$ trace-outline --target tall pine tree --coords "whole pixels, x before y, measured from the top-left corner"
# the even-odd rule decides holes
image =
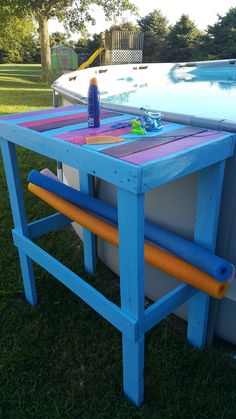
[[[190,19],[188,15],[183,14],[170,31],[166,41],[166,56],[167,60],[171,62],[182,61],[189,61],[197,59],[196,53],[201,43],[203,38],[203,34],[197,27]]]
[[[138,20],[138,24],[140,28],[144,33],[144,52],[143,56],[145,62],[159,62],[165,60],[165,54],[164,47],[166,38],[169,30],[167,17],[163,16],[160,10],[155,10],[144,17]]]

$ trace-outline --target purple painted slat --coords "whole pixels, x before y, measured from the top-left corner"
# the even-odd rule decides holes
[[[80,130],[71,131],[67,133],[63,133],[55,135],[55,137],[60,139],[67,140],[72,139],[72,140],[76,139],[77,141],[81,135],[84,136],[89,136],[91,131],[91,135],[98,135],[100,132],[102,136],[104,132],[110,132],[109,136],[110,135],[114,135],[113,129],[112,127],[114,123],[109,123],[111,124],[104,124],[99,128],[94,128],[90,129],[88,128]],[[124,127],[126,128],[121,128],[117,129],[117,134],[115,134],[119,136],[121,135],[125,135],[130,133],[130,127]],[[169,123],[163,120],[163,125],[165,125]],[[135,118],[134,117],[133,115],[130,119],[131,120],[130,121]],[[125,119],[126,124],[129,120],[129,119]]]
[[[72,106],[60,107],[54,108],[36,111],[34,111],[22,113],[15,114],[5,115],[0,116],[0,120],[10,120],[21,119],[21,118],[34,116],[46,114],[45,115],[62,112],[66,111],[78,109],[78,110],[83,107],[85,106],[83,105],[70,105]]]
[[[115,129],[111,131],[104,131],[98,130],[100,131],[96,134],[95,131],[94,133],[95,129],[92,133],[91,130],[93,129],[82,130],[80,130],[84,132],[84,135],[77,135],[77,138],[76,136],[68,139],[63,139],[63,140],[74,144],[81,145],[86,144],[86,139],[87,137],[95,135],[95,134],[98,136],[103,136],[104,134],[114,136],[119,136],[124,135],[130,132],[130,128],[128,126],[127,128],[117,129]],[[87,130],[87,134],[86,132]]]
[[[114,135],[114,128],[113,130],[112,125],[115,123],[110,123],[108,124],[104,124],[102,125],[98,128],[87,128],[79,130],[71,131],[67,133],[63,133],[55,135],[55,137],[61,139],[66,140],[70,140],[78,139],[82,136],[97,135],[101,134],[102,135],[106,132],[111,132],[113,133],[108,135]],[[124,128],[120,128],[115,130],[119,135],[124,135],[129,133],[130,131],[130,127],[126,127]],[[129,120],[125,120],[126,123]]]
[[[137,153],[132,154],[127,156],[121,157],[121,160],[135,164],[140,164],[161,158],[174,153],[184,150],[209,141],[222,137],[226,133],[222,132],[210,131],[210,130],[203,133],[205,134],[192,136],[178,140],[179,141],[169,143],[162,146],[157,147],[150,149]]]
[[[56,123],[49,123],[41,125],[30,127],[26,127],[36,131],[41,132],[59,128],[69,126],[86,123],[88,121],[88,117],[87,113],[85,114],[78,114],[75,119],[68,120],[55,122]],[[101,115],[101,120],[105,119],[110,118],[114,116],[119,116],[120,114],[119,113],[115,114],[115,113],[108,112]],[[82,115],[87,115],[83,117]]]
[[[88,119],[87,117],[78,118],[78,115],[77,118],[73,120],[57,122],[53,123],[29,127],[26,128],[39,132],[49,131],[50,130],[72,125],[85,123]]]
[[[168,132],[169,133],[156,135],[155,137],[145,138],[140,138],[139,140],[117,146],[108,148],[100,152],[108,155],[119,158],[132,154],[156,147],[167,142],[172,142],[180,139],[187,136],[199,133],[206,131],[203,129],[192,127],[184,128]]]

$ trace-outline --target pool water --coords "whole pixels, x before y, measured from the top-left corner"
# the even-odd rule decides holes
[[[147,79],[137,79],[135,76],[123,77],[116,79],[116,91],[120,88],[119,92],[113,92],[113,87],[101,91],[101,100],[110,103],[140,107],[147,107],[168,112],[184,113],[202,117],[213,118],[221,118],[236,121],[236,69],[218,69],[209,71],[202,69],[196,71],[180,72],[171,72],[158,74],[158,71],[149,71]]]
[[[86,99],[90,79],[95,76],[98,81],[98,85],[100,89],[102,102],[135,107],[145,107],[166,112],[191,115],[199,117],[231,120],[236,122],[236,60],[223,60],[217,61],[180,64],[167,63],[149,64],[136,64],[116,65],[90,68],[80,71],[76,71],[62,76],[52,85],[56,89],[60,89],[63,97],[65,92],[70,92],[70,97]]]

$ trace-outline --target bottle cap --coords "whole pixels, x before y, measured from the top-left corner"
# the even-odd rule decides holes
[[[96,85],[97,87],[97,80],[94,76],[94,78],[91,78],[90,81],[90,85]]]

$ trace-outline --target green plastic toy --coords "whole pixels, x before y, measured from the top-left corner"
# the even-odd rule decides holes
[[[146,132],[145,128],[142,127],[142,123],[136,119],[132,119],[131,122],[131,133],[135,134],[142,135],[146,134]]]

